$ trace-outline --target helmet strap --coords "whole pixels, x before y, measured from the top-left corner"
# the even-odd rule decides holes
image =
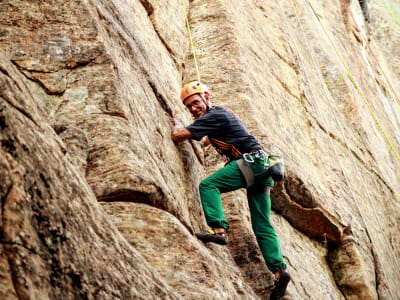
[[[203,95],[203,93],[201,93],[200,96],[204,104],[206,105],[207,109],[206,111],[209,111],[211,107],[211,104],[208,104],[206,100]]]

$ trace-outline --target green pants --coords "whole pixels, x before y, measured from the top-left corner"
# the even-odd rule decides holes
[[[271,202],[270,195],[265,192],[265,186],[273,186],[274,182],[270,177],[262,183],[258,183],[252,186],[247,189],[247,196],[251,217],[252,227],[262,254],[270,271],[274,273],[282,268],[286,268],[283,258],[278,238],[270,220]],[[207,223],[212,228],[228,228],[228,223],[224,214],[221,197],[221,193],[229,192],[246,187],[246,182],[236,162],[237,161],[233,161],[203,180],[200,184],[199,188],[201,200]],[[258,169],[263,167],[263,163],[257,159],[250,167],[257,172]]]

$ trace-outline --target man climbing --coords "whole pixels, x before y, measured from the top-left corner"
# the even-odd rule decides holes
[[[206,139],[213,145],[219,153],[228,157],[229,161],[225,166],[203,180],[199,186],[201,200],[207,224],[211,229],[204,233],[197,233],[196,237],[206,243],[211,242],[223,245],[228,243],[227,231],[228,227],[228,222],[224,214],[221,197],[221,193],[229,192],[242,188],[247,188],[247,195],[251,216],[252,227],[263,256],[269,269],[275,276],[275,284],[269,299],[278,299],[284,295],[288,284],[290,280],[290,276],[286,269],[277,235],[271,223],[270,216],[271,205],[270,191],[274,184],[271,174],[265,171],[268,166],[269,160],[262,147],[256,139],[248,131],[237,117],[230,111],[222,107],[212,105],[210,100],[211,95],[206,85],[198,81],[193,81],[183,86],[181,93],[181,99],[196,121],[187,127],[175,126],[171,136],[173,141],[181,142],[191,138],[198,141]]]

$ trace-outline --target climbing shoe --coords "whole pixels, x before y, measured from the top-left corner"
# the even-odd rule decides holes
[[[281,298],[285,294],[287,286],[291,279],[290,274],[286,271],[282,269],[278,271],[279,275],[277,279],[275,280],[273,289],[271,290],[270,299],[271,300],[276,300]]]
[[[211,242],[214,243],[222,245],[226,245],[228,242],[228,237],[225,231],[221,233],[216,233],[213,229],[209,229],[208,232],[198,233],[195,234],[197,238],[205,243]]]

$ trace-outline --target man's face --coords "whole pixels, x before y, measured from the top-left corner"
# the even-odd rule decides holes
[[[205,100],[207,103],[208,99],[204,98],[204,102],[200,94],[195,94],[190,96],[184,100],[184,104],[188,109],[194,118],[197,119],[206,113],[207,109],[207,104],[206,106]]]

